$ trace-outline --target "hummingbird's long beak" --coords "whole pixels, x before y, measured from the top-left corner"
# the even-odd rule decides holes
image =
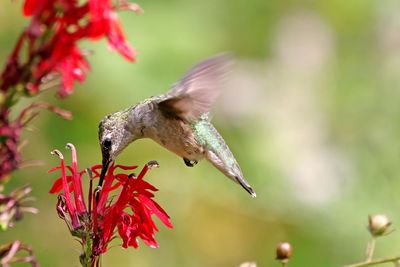
[[[108,158],[110,157],[104,157],[103,155],[102,168],[99,181],[98,188],[102,189],[101,188],[102,186],[108,169],[111,162],[112,161]],[[96,202],[98,205],[99,197],[99,192],[97,192],[96,197]]]
[[[106,175],[108,169],[110,164],[109,160],[104,161],[103,159],[102,169],[101,172],[98,186],[101,187],[103,183],[105,175]]]

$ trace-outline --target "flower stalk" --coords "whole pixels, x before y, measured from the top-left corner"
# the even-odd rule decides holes
[[[366,262],[368,262],[372,260],[375,247],[376,240],[376,236],[372,236],[369,242],[368,243],[366,251]]]

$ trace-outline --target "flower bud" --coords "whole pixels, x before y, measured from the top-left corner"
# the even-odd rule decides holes
[[[392,230],[388,228],[390,227],[391,223],[386,215],[382,214],[377,214],[379,215],[369,216],[369,220],[368,229],[373,236],[380,236],[388,234],[392,232]]]
[[[282,262],[287,262],[291,256],[293,252],[292,246],[287,242],[282,242],[278,244],[276,251],[276,259],[281,261]]]

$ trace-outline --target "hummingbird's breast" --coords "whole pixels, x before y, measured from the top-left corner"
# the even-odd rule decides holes
[[[147,126],[145,137],[151,138],[162,146],[181,157],[191,160],[199,160],[204,157],[204,148],[196,140],[192,128],[185,122],[177,118],[173,118],[166,116],[155,106],[152,110],[151,122]]]

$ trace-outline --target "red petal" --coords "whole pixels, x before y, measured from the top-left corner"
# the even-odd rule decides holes
[[[102,167],[102,165],[100,164],[96,165],[95,165],[91,167],[92,172],[93,171],[97,169],[101,169]]]
[[[56,166],[58,167],[55,167],[47,171],[49,173],[58,169],[61,169],[61,166]]]
[[[69,59],[65,59],[61,64],[62,79],[62,83],[65,90],[65,94],[67,94],[73,90],[74,80],[73,72],[73,68],[72,61]],[[62,95],[63,97],[64,95],[64,93],[60,92]]]
[[[64,6],[63,9],[65,13],[64,12],[63,20],[68,24],[75,24],[87,14],[89,10],[88,3],[85,4],[79,7],[77,7],[75,1],[60,1],[62,6]]]
[[[112,187],[111,187],[105,190],[102,190],[105,192],[109,192],[119,187],[119,185],[120,187],[122,183],[120,182],[115,183]]]
[[[90,0],[89,2],[90,20],[90,24],[89,22],[90,27],[89,36],[91,38],[99,38],[106,34],[109,30],[108,18],[111,11],[111,9],[110,0],[104,0],[100,1],[96,0]]]
[[[51,194],[57,193],[60,192],[61,188],[62,190],[62,178],[60,178],[56,180],[53,185],[49,192]]]
[[[89,71],[90,69],[89,63],[86,60],[82,53],[76,45],[71,51],[71,56],[73,61],[73,65],[74,65],[76,69],[79,69],[83,74],[83,71]]]
[[[139,166],[127,166],[119,165],[115,165],[114,169],[115,168],[119,168],[125,170],[130,170],[135,169]]]
[[[63,187],[62,181],[62,177],[58,179],[54,182],[52,187],[49,192],[50,193],[52,194],[60,192]],[[67,183],[70,183],[72,179],[72,177],[71,176],[67,176]],[[59,169],[62,167],[57,167],[55,168]]]
[[[147,239],[146,238],[142,238],[143,242],[150,247],[154,248],[158,248],[159,246],[155,239],[153,238],[155,237]]]
[[[128,177],[128,175],[127,174],[119,173],[121,174],[117,174],[113,176],[120,181],[125,181]]]
[[[166,226],[170,228],[174,228],[173,227],[169,220],[169,217],[165,211],[154,201],[142,195],[138,195],[138,197],[143,203],[147,205],[150,209]]]
[[[126,43],[126,39],[124,34],[119,20],[117,16],[113,13],[112,13],[109,20],[110,24],[110,30],[108,33],[108,43],[110,47],[112,50],[116,50],[124,57],[128,60],[133,62],[135,61],[136,51]]]
[[[100,170],[102,169],[102,165],[96,165],[94,166],[91,167],[92,172],[96,175],[93,176],[93,179],[99,177],[100,175],[100,173],[96,170]]]
[[[84,82],[85,78],[85,76],[82,70],[78,68],[74,68],[73,71],[73,75],[75,79],[76,79],[80,82]]]
[[[129,10],[134,12],[138,14],[139,15],[143,13],[143,11],[140,7],[140,6],[134,3],[129,3],[125,1],[124,0],[120,6],[121,9]]]
[[[142,181],[139,186],[138,185],[140,191],[148,190],[157,191],[158,191],[158,189],[149,183],[147,182],[142,180]]]
[[[26,16],[30,16],[35,13],[35,12],[40,4],[41,1],[33,0],[26,0],[23,7],[23,15]]]

